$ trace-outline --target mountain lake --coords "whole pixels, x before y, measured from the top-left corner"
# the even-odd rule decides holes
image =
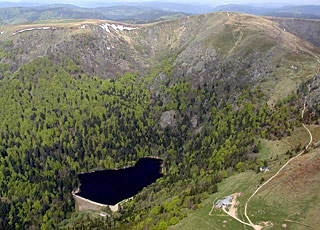
[[[135,195],[145,187],[153,183],[159,178],[163,176],[161,170],[162,160],[153,158],[140,158],[135,166],[121,169],[96,171],[94,172],[81,174],[78,176],[80,180],[80,191],[77,195],[90,200],[101,204],[114,205],[125,199],[129,198]]]

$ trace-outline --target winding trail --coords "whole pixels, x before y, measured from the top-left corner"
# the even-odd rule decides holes
[[[308,128],[303,122],[302,124],[303,126],[307,131],[309,133],[310,139],[309,143],[306,146],[300,153],[286,162],[277,172],[262,185],[256,189],[254,193],[250,196],[245,204],[245,210],[244,214],[247,219],[249,223],[244,222],[246,221],[241,220],[235,215],[229,212],[224,208],[222,210],[229,216],[233,218],[239,222],[247,226],[249,226],[256,230],[261,230],[263,227],[259,225],[255,225],[251,220],[248,215],[248,204],[251,199],[264,187],[271,181],[276,177],[277,177],[282,170],[291,162],[302,155],[302,154],[306,152],[312,143],[313,139],[313,138],[312,134]],[[315,57],[316,57],[317,61],[319,64],[318,73],[316,74],[320,74],[320,57],[319,57],[313,53],[308,51],[308,53]],[[306,95],[304,103],[304,107],[301,113],[301,118],[303,119],[306,108],[307,99]],[[214,208],[214,202],[213,205],[209,215],[212,215],[212,212]],[[309,84],[308,88],[309,94],[311,89]],[[241,39],[241,37],[237,40]]]
[[[246,222],[241,220],[237,217],[236,210],[235,206],[237,205],[237,200],[236,202],[237,197],[241,194],[240,193],[236,193],[236,194],[231,195],[233,199],[232,198],[232,203],[230,209],[229,207],[229,211],[226,210],[224,206],[222,209],[228,216],[229,216],[233,218],[239,222],[247,226],[253,227],[251,223],[246,223]],[[262,229],[262,226],[258,225],[254,225],[254,228],[258,230]]]
[[[212,212],[213,212],[215,205],[215,201],[218,199],[216,198],[213,202],[212,207],[209,213],[209,216],[212,216]],[[224,194],[230,187],[234,185],[234,183],[231,184],[220,194]]]
[[[247,219],[252,227],[256,230],[258,230],[260,229],[256,227],[249,217],[247,213],[248,208],[248,204],[249,202],[259,191],[261,189],[264,187],[280,173],[289,163],[299,157],[306,151],[307,151],[311,144],[313,140],[313,138],[312,134],[305,124],[303,123],[302,122],[303,127],[308,131],[310,138],[310,140],[305,149],[301,151],[298,155],[292,158],[278,170],[276,174],[270,178],[253,193],[249,198],[245,204],[245,212],[244,214]],[[307,52],[316,58],[319,65],[318,72],[317,74],[320,74],[320,57],[311,52],[306,50]],[[301,113],[301,118],[303,119],[306,108],[307,99],[307,95],[305,98],[304,107]],[[308,88],[309,94],[311,89],[309,84]]]
[[[256,230],[261,230],[263,227],[259,225],[256,225],[252,222],[247,213],[248,208],[248,204],[251,199],[264,187],[272,180],[277,176],[278,176],[281,171],[291,162],[302,155],[308,149],[312,143],[313,139],[312,133],[310,131],[304,123],[302,123],[303,127],[308,131],[310,138],[310,140],[304,150],[303,150],[297,155],[289,160],[270,178],[262,185],[255,190],[255,191],[249,198],[245,204],[245,210],[244,214],[247,219],[249,222],[250,223],[245,223],[247,222],[241,220],[235,215],[234,215],[226,210],[225,208],[222,209],[226,214],[239,222],[247,226],[249,226],[255,229]],[[307,98],[305,98],[304,107],[301,114],[301,119],[302,117],[303,119],[306,108],[306,102]],[[214,202],[213,205],[209,215],[211,215],[214,207]],[[310,88],[309,86],[309,90],[310,92]],[[226,191],[228,189],[227,187]]]
[[[252,225],[241,220],[237,217],[233,215],[231,215],[228,211],[227,212],[225,208],[221,209],[229,216],[233,218],[239,222],[245,225],[253,227],[252,226]]]
[[[264,187],[272,180],[291,162],[302,155],[310,146],[313,140],[313,138],[312,134],[305,124],[303,123],[302,122],[303,127],[308,131],[310,138],[310,140],[304,150],[303,150],[297,155],[289,160],[278,170],[276,174],[275,174],[264,183],[264,184],[257,188],[257,189],[249,198],[245,204],[245,212],[244,214],[245,216],[248,220],[251,226],[252,227],[256,230],[258,230],[260,229],[256,227],[249,217],[247,213],[248,205],[249,201]],[[307,97],[305,98],[304,107],[302,111],[301,118],[303,118],[305,113]],[[310,88],[309,86],[309,90],[310,92]],[[319,59],[318,60],[319,62]]]
[[[247,213],[248,208],[248,204],[251,199],[264,187],[272,180],[277,176],[278,176],[281,171],[292,161],[301,156],[310,146],[313,140],[313,138],[312,134],[305,124],[303,123],[302,122],[303,127],[308,131],[310,138],[310,140],[304,150],[303,150],[297,155],[289,160],[270,178],[262,185],[256,189],[256,190],[249,198],[245,204],[245,210],[244,214],[247,219],[249,222],[250,223],[245,223],[247,222],[241,220],[235,215],[234,215],[226,210],[225,208],[222,209],[226,214],[239,222],[247,226],[249,226],[255,229],[256,230],[261,230],[263,227],[259,225],[256,225],[252,222]],[[305,97],[304,107],[302,111],[301,117],[303,119],[306,108],[306,99]],[[214,203],[213,206],[209,214],[210,216],[212,212],[214,207]],[[310,92],[310,87],[309,90]]]

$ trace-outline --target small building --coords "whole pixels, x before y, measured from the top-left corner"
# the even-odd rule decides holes
[[[271,169],[271,167],[260,166],[262,167],[259,168],[260,172],[269,172]]]
[[[232,201],[232,197],[230,196],[225,197],[224,199],[220,200],[217,201],[215,205],[217,209],[225,208],[231,205]]]
[[[291,69],[297,70],[298,69],[297,66],[293,65],[291,65]]]

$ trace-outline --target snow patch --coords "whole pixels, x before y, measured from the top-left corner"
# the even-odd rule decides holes
[[[110,26],[113,30],[118,31],[125,31],[123,30],[131,31],[137,29],[136,27],[127,27],[122,25],[118,25],[106,23],[104,24],[99,25],[100,27],[109,33],[111,32],[109,28]]]
[[[110,50],[111,48],[112,47],[107,47],[107,50]]]
[[[120,25],[116,25],[112,24],[113,27],[114,25],[116,31],[117,29],[121,31],[126,30],[130,31],[133,30],[138,29],[134,27],[127,27]]]
[[[101,27],[101,28],[109,33],[110,33],[110,31],[108,27],[110,25],[107,23],[105,24],[98,25]]]
[[[46,30],[51,29],[55,30],[57,28],[51,27],[35,27],[37,28],[31,27],[33,28],[28,28],[14,32],[13,31],[12,36],[14,36],[19,33],[22,33],[27,31],[40,30]]]
[[[84,29],[86,28],[86,25],[83,25],[79,28]]]
[[[0,35],[3,35],[4,33],[4,31],[0,31]]]
[[[117,31],[117,26],[113,24],[110,26],[115,30]]]

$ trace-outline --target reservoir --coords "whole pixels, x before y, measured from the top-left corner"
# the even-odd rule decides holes
[[[97,171],[96,172],[80,174],[79,177],[81,185],[80,186],[80,191],[77,195],[90,200],[96,202],[103,204],[114,205],[123,200],[131,197],[135,195],[145,187],[153,183],[159,178],[163,176],[161,173],[161,168],[162,160],[158,159],[150,158],[142,158],[132,167],[122,169]]]

